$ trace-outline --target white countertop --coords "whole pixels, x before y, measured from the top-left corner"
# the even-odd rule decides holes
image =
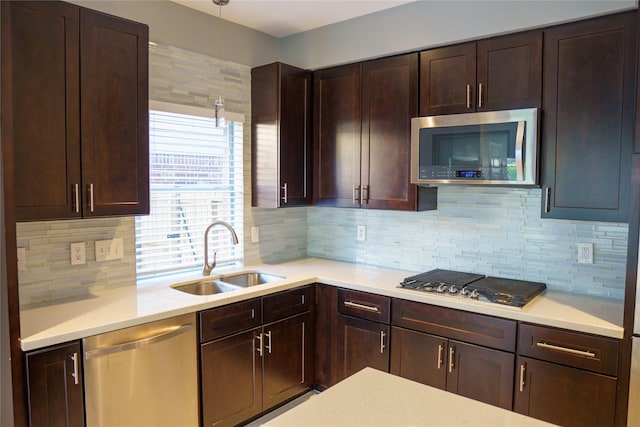
[[[431,426],[520,427],[551,426],[551,424],[513,412],[415,382],[370,368],[366,368],[332,387],[265,423],[265,427],[283,427],[294,426],[299,427],[406,426]]]
[[[112,290],[93,293],[84,297],[57,301],[48,304],[31,306],[21,309],[21,346],[24,352],[97,334],[256,297],[316,282],[468,311],[562,328],[614,338],[623,338],[623,302],[614,300],[549,290],[521,309],[500,305],[429,294],[396,287],[404,278],[416,274],[414,272],[314,258],[300,260],[276,264],[264,264],[247,266],[235,270],[258,270],[286,276],[284,280],[240,290],[208,296],[191,295],[171,288],[168,279],[159,279],[153,284],[140,288],[133,285]],[[180,282],[204,278],[199,273],[181,277]],[[211,277],[224,273],[229,274],[229,270],[214,271]]]

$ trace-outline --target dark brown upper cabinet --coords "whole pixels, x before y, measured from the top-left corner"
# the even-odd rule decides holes
[[[544,95],[542,137],[542,217],[549,218],[626,222],[628,218],[629,200],[630,162],[633,146],[635,111],[636,13],[625,13],[551,28],[545,32],[544,67]]]
[[[541,107],[542,57],[542,44],[543,36],[541,31],[530,31],[468,43],[429,50],[420,53],[420,115],[423,116],[508,109]]]
[[[410,120],[417,115],[418,75],[418,55],[414,53],[318,71],[314,76],[314,204],[324,206],[357,207],[376,209],[411,210],[427,210],[436,208],[436,188],[419,188],[410,183]]]
[[[3,133],[13,143],[16,197],[16,217],[21,221],[120,215],[145,214],[149,212],[148,155],[148,26],[100,13],[62,2],[11,2],[10,9],[10,39],[3,39],[3,49],[9,49],[10,90],[3,90],[3,95],[10,97],[12,119]]]
[[[251,74],[252,144],[252,206],[270,208],[310,205],[311,175],[311,139],[310,135],[311,103],[311,72],[281,63],[273,63],[252,69]]]

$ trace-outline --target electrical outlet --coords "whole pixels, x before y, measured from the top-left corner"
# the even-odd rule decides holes
[[[85,242],[80,242],[76,243],[70,243],[70,257],[71,265],[81,265],[86,263],[85,250]]]
[[[259,243],[260,239],[259,232],[259,227],[257,226],[252,226],[251,229],[251,243]]]
[[[578,243],[578,263],[587,264],[593,264],[593,243]]]
[[[123,238],[115,238],[117,239],[107,240],[95,241],[95,249],[96,261],[102,262],[103,261],[119,259],[123,258]]]
[[[366,227],[363,225],[358,225],[357,227],[357,231],[356,240],[359,241],[365,241],[366,239]]]
[[[26,248],[22,247],[23,248],[17,248],[17,263],[18,271],[26,271],[27,267],[26,262]]]

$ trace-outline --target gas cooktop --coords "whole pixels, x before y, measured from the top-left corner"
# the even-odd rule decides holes
[[[494,277],[487,277],[483,275],[438,269],[405,278],[398,287],[440,295],[488,302],[521,308],[541,293],[546,290],[546,284],[542,283]]]

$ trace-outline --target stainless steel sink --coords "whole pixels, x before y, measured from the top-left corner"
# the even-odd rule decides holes
[[[285,279],[285,277],[269,273],[254,271],[243,272],[221,276],[218,280],[219,282],[245,287],[253,286],[272,282]]]
[[[205,279],[196,281],[172,286],[172,288],[182,292],[201,296],[218,294],[242,289],[247,287],[259,285],[285,279],[286,277],[258,271],[243,271],[226,275],[213,279]]]
[[[174,289],[194,295],[211,295],[236,290],[242,289],[243,287],[211,280],[204,280],[180,285],[172,286]]]

